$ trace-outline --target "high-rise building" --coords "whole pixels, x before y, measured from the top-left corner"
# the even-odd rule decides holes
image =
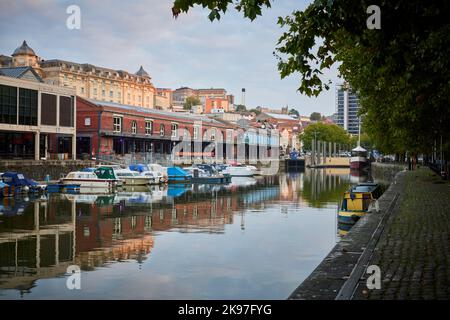
[[[348,133],[357,135],[359,131],[360,120],[358,116],[358,112],[360,107],[359,100],[357,96],[352,90],[350,86],[346,83],[342,84],[343,85],[338,85],[336,89],[336,115],[337,113],[336,122],[337,124],[345,129]]]

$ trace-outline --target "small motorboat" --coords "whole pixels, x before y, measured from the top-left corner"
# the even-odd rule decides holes
[[[342,223],[351,224],[355,223],[370,210],[370,208],[381,195],[382,193],[381,187],[375,183],[360,183],[349,190],[345,192],[344,197],[342,201],[339,209],[338,218],[338,222]]]
[[[155,182],[154,177],[144,176],[142,176],[139,172],[130,170],[131,169],[114,169],[114,172],[118,179],[122,180],[124,186],[132,186],[130,185],[139,186],[143,186],[148,185]]]
[[[181,168],[179,167],[169,167],[167,168],[168,178],[168,183],[182,183],[186,184],[191,183],[192,176],[187,172]]]
[[[191,179],[192,183],[215,184],[226,184],[231,182],[231,176],[225,173],[219,173],[213,166],[202,164],[197,164],[192,167],[184,168],[192,177]]]
[[[227,174],[233,177],[253,177],[254,175],[254,171],[250,168],[248,166],[242,165],[235,165],[231,166],[228,166],[221,172]]]
[[[3,188],[3,195],[7,194],[11,195],[23,193],[34,193],[44,191],[45,187],[40,185],[32,179],[25,178],[23,174],[15,172],[4,172],[1,177],[2,182],[8,186]]]
[[[142,176],[150,177],[151,179],[150,183],[155,184],[163,183],[165,180],[162,172],[158,171],[154,171],[149,168],[148,165],[142,164],[135,164],[129,166],[129,169],[133,171],[139,172]]]
[[[114,168],[109,166],[98,166],[100,167],[92,168],[87,168],[80,170],[83,172],[92,172],[94,173],[101,179],[111,180],[115,185],[116,186],[121,186],[123,185],[123,181],[117,178],[117,177],[114,172]]]
[[[113,192],[116,186],[114,180],[110,179],[101,179],[93,172],[78,171],[74,171],[69,173],[66,177],[60,180],[61,188],[63,191],[66,186],[79,186],[79,193],[100,193],[104,194],[108,193]]]

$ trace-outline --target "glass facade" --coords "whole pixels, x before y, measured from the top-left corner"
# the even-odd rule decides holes
[[[43,93],[41,95],[41,124],[46,125],[50,125],[54,126],[56,125],[57,111],[57,99],[56,95],[55,95]]]
[[[19,88],[19,125],[28,125],[37,126],[38,101],[38,91],[24,88]]]
[[[17,88],[12,86],[0,85],[0,123],[13,124],[17,124]]]
[[[343,89],[341,85],[337,91],[336,98],[337,120],[337,124],[347,130],[348,133],[357,135],[359,132],[359,120],[358,115],[359,107],[359,100],[356,94],[350,89],[348,89],[348,104],[346,107],[345,94],[346,89]],[[347,112],[348,123],[346,128],[344,119],[345,117],[345,112]]]

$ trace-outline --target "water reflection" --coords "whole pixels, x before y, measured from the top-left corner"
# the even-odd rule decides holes
[[[37,199],[1,199],[0,214],[0,298],[112,298],[285,298],[307,276],[334,245],[336,231],[335,208],[340,196],[349,186],[349,171],[335,170],[312,170],[292,175],[235,179],[228,185],[153,186],[149,189],[131,188],[114,195],[52,195]],[[86,287],[78,292],[68,291],[65,286],[66,267],[73,264],[79,265],[88,279]],[[144,278],[137,279],[137,270],[130,271],[130,264],[138,266]],[[117,283],[125,288],[119,292],[107,291]],[[105,265],[112,271],[105,271]]]

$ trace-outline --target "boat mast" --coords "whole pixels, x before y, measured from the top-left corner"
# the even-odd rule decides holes
[[[358,117],[359,124],[358,125],[359,132],[358,133],[358,148],[361,144],[360,145],[361,140],[361,136],[360,138],[361,132],[361,117]]]

